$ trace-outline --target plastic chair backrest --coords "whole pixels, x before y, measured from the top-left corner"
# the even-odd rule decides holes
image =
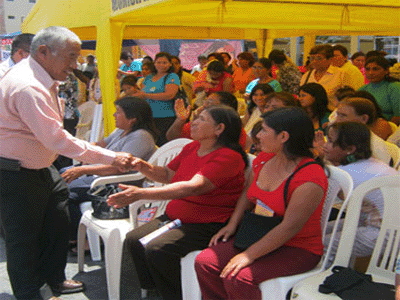
[[[384,201],[384,212],[382,218],[382,223],[378,238],[366,273],[371,274],[376,281],[389,283],[393,284],[395,262],[399,251],[400,233],[400,224],[399,219],[400,203],[399,199],[400,191],[400,175],[394,175],[392,176],[384,176],[371,179],[359,185],[353,192],[347,208],[346,215],[336,256],[333,265],[345,266],[349,266],[358,226],[360,213],[363,200],[367,194],[376,189],[380,189],[382,193]]]
[[[86,131],[87,133],[91,129],[94,116],[94,111],[97,104],[94,101],[90,100],[86,102],[85,102],[79,106],[78,105],[78,109],[80,114],[79,121],[76,127],[77,128],[75,136],[80,139],[85,139],[86,135]]]
[[[340,191],[344,192],[343,193],[343,201],[347,202],[353,189],[353,181],[351,176],[345,171],[337,167],[331,166],[326,166],[328,178],[328,189],[321,217],[321,228],[324,240],[329,217],[332,207],[337,199]]]
[[[396,266],[396,260],[400,250],[400,224],[399,220],[400,204],[400,176],[391,176],[370,183],[368,186],[380,188],[384,199],[384,211],[382,219],[381,229],[366,273],[372,274],[375,280],[388,283],[393,284],[394,271]]]
[[[102,104],[97,104],[94,109],[93,119],[90,133],[89,142],[96,142],[100,140],[102,134],[103,126],[103,121]]]
[[[331,255],[335,234],[337,231],[341,216],[344,210],[347,205],[353,190],[353,180],[351,176],[345,171],[337,167],[331,166],[326,166],[328,175],[328,189],[323,208],[321,219],[322,240],[325,241],[326,232],[330,214],[332,208],[338,198],[340,191],[342,191],[344,200],[343,198],[342,208],[337,215],[337,219],[336,219],[332,234],[328,244],[324,250],[324,255],[320,263],[321,267],[321,270],[325,270],[327,267],[328,261]]]
[[[152,165],[161,166],[165,166],[175,158],[181,151],[185,145],[191,142],[193,142],[193,140],[185,138],[178,138],[180,139],[175,139],[165,144],[156,150],[156,151],[151,157],[148,162],[152,164]],[[154,186],[161,186],[166,184],[156,182],[158,183],[154,183]]]
[[[160,147],[156,151],[151,157],[148,162],[152,164],[158,166],[165,166],[177,156],[181,151],[185,145],[194,141],[186,138],[179,138],[181,139],[176,139],[169,142]],[[130,208],[130,221],[134,228],[137,228],[139,224],[137,218],[137,209],[135,205],[131,203]],[[160,201],[159,208],[156,213],[159,214],[164,211],[167,203],[167,201]],[[152,184],[147,184],[147,186],[153,186],[157,187],[165,185],[164,183],[153,182]],[[139,201],[143,203],[143,200]]]
[[[387,149],[391,157],[393,162],[393,166],[391,166],[397,170],[398,170],[400,166],[400,148],[395,145],[395,144],[388,142],[386,142]]]

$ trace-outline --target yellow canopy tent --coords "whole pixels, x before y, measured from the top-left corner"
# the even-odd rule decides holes
[[[310,0],[306,1],[290,0],[89,0],[39,0],[23,23],[21,31],[35,33],[45,27],[57,25],[68,27],[83,40],[97,40],[96,52],[102,89],[106,135],[114,129],[112,114],[114,110],[113,101],[115,96],[114,85],[122,43],[122,39],[256,39],[259,55],[267,54],[272,48],[273,39],[281,37],[305,36],[305,54],[314,43],[316,35],[400,35],[400,1],[396,0]]]

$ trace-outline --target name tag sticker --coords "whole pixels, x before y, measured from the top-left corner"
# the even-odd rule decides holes
[[[261,201],[262,200],[257,199],[255,208],[254,213],[260,215],[270,217],[274,216],[274,210],[273,210],[267,205]]]

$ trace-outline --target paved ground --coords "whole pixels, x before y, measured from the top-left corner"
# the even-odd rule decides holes
[[[85,272],[81,273],[78,272],[77,257],[69,255],[68,262],[66,270],[67,278],[71,278],[84,281],[88,289],[83,293],[68,295],[63,295],[60,297],[64,300],[83,300],[87,299],[94,300],[108,300],[104,262],[92,262],[89,255],[85,257]],[[133,300],[140,299],[140,291],[135,273],[127,271],[123,271],[121,278],[121,300]],[[0,300],[16,300],[12,295],[11,287],[9,283],[6,267],[6,257],[4,240],[0,237]],[[133,266],[132,262],[127,259],[125,259],[123,263],[124,267],[123,269],[132,270]],[[160,300],[161,298],[154,292],[150,292],[147,300]]]

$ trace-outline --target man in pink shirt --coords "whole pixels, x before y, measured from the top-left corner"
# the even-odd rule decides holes
[[[73,280],[66,280],[65,271],[68,247],[68,221],[67,208],[68,190],[66,184],[52,164],[58,154],[89,163],[113,164],[122,170],[129,169],[133,156],[126,153],[116,153],[90,144],[75,138],[62,128],[64,105],[57,96],[58,81],[63,81],[77,66],[77,59],[79,55],[81,42],[74,33],[63,27],[49,27],[38,32],[31,44],[31,56],[13,67],[0,81],[0,212],[5,235],[7,255],[7,268],[14,294],[17,299],[42,299],[41,292],[49,286],[57,294],[80,292],[84,290],[84,283]]]

